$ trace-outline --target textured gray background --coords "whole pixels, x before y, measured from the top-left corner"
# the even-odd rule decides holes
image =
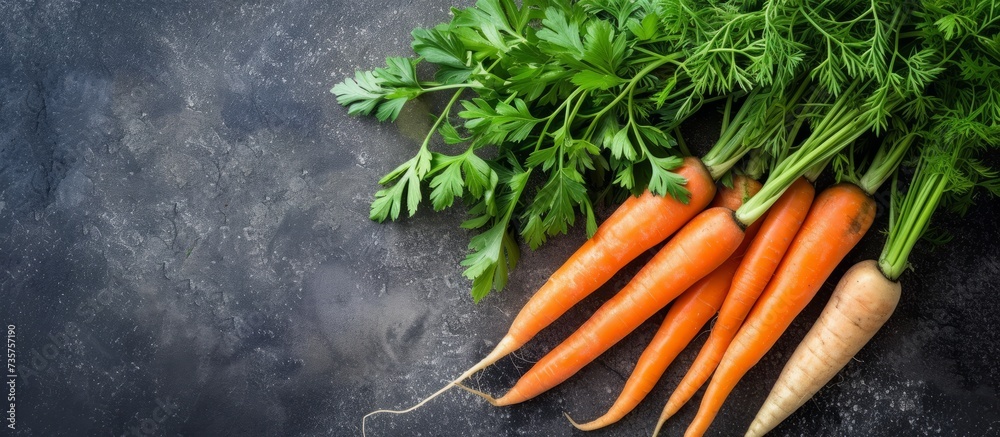
[[[579,228],[534,253],[527,249],[507,291],[473,305],[459,265],[470,235],[457,228],[464,216],[458,209],[379,226],[366,218],[376,179],[413,153],[437,103],[432,99],[409,106],[396,126],[350,117],[327,90],[355,70],[380,66],[386,55],[409,55],[409,29],[446,21],[450,0],[180,2],[0,1],[0,215],[0,325],[16,324],[18,344],[17,434],[25,436],[112,435],[360,435],[360,417],[371,409],[409,406],[488,352],[527,297],[583,239]],[[1000,427],[999,313],[996,202],[982,202],[967,218],[942,221],[957,237],[951,245],[935,250],[922,246],[914,256],[917,269],[904,276],[902,306],[886,328],[835,381],[777,432],[781,435],[999,435]],[[582,419],[596,416],[611,402],[657,324],[653,321],[558,389],[522,405],[497,409],[457,390],[406,416],[378,416],[369,423],[370,436],[578,435],[560,415],[565,410]],[[829,283],[781,343],[737,388],[711,431],[716,435],[742,434],[797,339],[804,333],[833,286]],[[471,381],[492,393],[502,392],[535,360],[578,325],[637,268],[633,266],[519,352]],[[647,435],[663,402],[697,351],[689,347],[644,405],[619,424],[591,435]],[[852,262],[875,254],[882,241],[876,229],[834,276]],[[679,435],[695,411],[691,405],[667,426],[666,435]],[[715,130],[710,123],[692,126],[692,142],[706,144]]]

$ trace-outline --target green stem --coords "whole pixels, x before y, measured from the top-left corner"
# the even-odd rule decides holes
[[[930,223],[931,217],[939,206],[945,193],[950,188],[954,178],[950,173],[956,171],[955,167],[961,158],[963,145],[938,146],[937,144],[928,144],[923,146],[916,171],[900,206],[898,215],[890,214],[888,235],[879,260],[879,266],[890,280],[897,280],[908,266],[908,258],[913,248],[925,233]],[[901,194],[894,189],[892,193],[895,197]]]
[[[653,155],[648,149],[641,133],[639,130],[638,125],[634,120],[634,110],[633,99],[634,95],[630,92],[628,98],[628,120],[627,125],[631,127],[637,143],[644,156],[651,161],[653,160]]]
[[[870,128],[870,124],[859,121],[860,109],[856,107],[847,108],[846,101],[850,93],[844,93],[837,101],[828,117],[824,117],[820,124],[824,128],[813,131],[813,135],[806,139],[800,147],[777,166],[759,192],[736,211],[736,218],[743,224],[748,226],[760,218],[796,179],[804,174],[817,163],[826,162],[841,150]]]
[[[750,178],[756,180],[760,180],[768,167],[764,152],[760,149],[751,150],[747,163],[744,167],[744,173]]]
[[[718,178],[728,171],[748,153],[752,150],[773,142],[775,138],[781,137],[777,147],[772,147],[776,159],[782,159],[787,152],[788,146],[794,139],[788,137],[786,121],[805,93],[809,79],[805,77],[802,85],[786,95],[781,89],[755,89],[746,98],[738,111],[729,119],[731,100],[727,101],[725,127],[716,145],[702,158],[713,177]]]
[[[421,145],[421,149],[419,153],[423,153],[428,151],[429,144],[433,136],[438,130],[444,120],[446,120],[451,111],[451,109],[461,96],[463,90],[459,89],[454,93],[450,99],[425,136]]]
[[[625,87],[616,97],[613,101],[609,103],[601,110],[593,115],[593,119],[590,125],[585,132],[584,137],[590,137],[600,120],[607,112],[611,110],[624,99],[630,96],[633,90],[642,78],[664,65],[675,60],[680,54],[663,55],[659,60],[652,62],[641,70],[629,81]]]
[[[832,159],[828,159],[818,163],[808,169],[804,172],[802,176],[811,183],[815,182]]]
[[[575,99],[577,95],[583,92],[583,90],[578,88],[571,93],[566,99],[545,118],[545,122],[536,142],[534,151],[539,151],[549,131],[549,129],[553,121],[563,110],[565,108]]]
[[[713,179],[718,179],[732,168],[752,147],[743,140],[750,129],[745,122],[750,112],[757,108],[761,91],[755,90],[749,94],[731,119],[727,116],[724,122],[725,127],[715,145],[702,157],[702,161],[708,169]],[[731,112],[730,100],[727,100],[727,115]]]
[[[665,55],[661,53],[651,50],[645,48],[640,46],[633,46],[632,49],[639,52],[649,55],[649,57],[657,60],[661,60],[667,58],[676,59],[676,55]]]
[[[739,129],[737,132],[730,136],[724,146],[731,152],[722,158],[718,157],[711,159],[705,158],[703,161],[711,176],[714,180],[718,180],[736,164],[751,149],[744,140],[747,134],[747,129]]]
[[[483,89],[487,88],[477,81],[470,83],[460,83],[444,85],[438,85],[432,86],[425,88],[421,88],[421,94],[445,90],[454,89]]]
[[[890,233],[879,259],[879,266],[888,279],[896,281],[908,267],[908,258],[914,247],[923,235],[929,225],[931,217],[937,208],[948,184],[947,178],[943,175],[934,175],[925,179],[921,186],[910,188],[914,194],[914,200],[911,205],[904,205],[903,210],[900,214],[899,221]],[[906,198],[910,198],[909,192]]]
[[[858,186],[871,196],[893,173],[903,159],[916,137],[916,132],[911,132],[901,138],[891,143],[887,152],[885,144],[880,148],[866,173],[862,176],[858,182]]]
[[[726,97],[725,107],[723,111],[723,116],[721,124],[721,129],[720,136],[725,135],[727,131],[730,124],[730,118],[732,111],[732,106],[734,97],[731,94]]]
[[[677,142],[677,145],[680,151],[683,156],[692,156],[691,152],[686,143],[681,132],[679,127],[675,127],[673,130],[674,136]]]

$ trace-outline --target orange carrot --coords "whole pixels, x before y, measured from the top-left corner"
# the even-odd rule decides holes
[[[633,259],[664,240],[683,226],[706,207],[716,194],[715,182],[702,162],[698,158],[688,157],[674,172],[687,180],[685,187],[691,195],[686,204],[670,196],[656,196],[647,191],[640,196],[627,199],[598,229],[549,279],[527,302],[513,321],[508,332],[488,355],[438,391],[409,408],[401,410],[377,410],[365,415],[361,425],[364,431],[364,419],[378,413],[404,413],[412,411],[450,388],[519,348],[581,300],[596,290]]]
[[[636,363],[635,367],[616,401],[604,415],[590,422],[578,424],[567,413],[567,417],[577,429],[590,431],[615,423],[635,408],[653,388],[667,368],[676,357],[694,338],[710,318],[714,316],[721,306],[745,251],[758,227],[758,221],[746,230],[746,236],[740,246],[728,260],[679,296],[672,304],[660,327]],[[710,206],[736,209],[748,198],[756,193],[761,187],[760,182],[741,175],[735,177],[732,188],[722,188]]]
[[[698,412],[686,432],[685,436],[700,436],[707,430],[728,395],[747,371],[759,361],[791,323],[794,318],[809,302],[839,263],[864,235],[874,220],[875,202],[863,190],[852,184],[836,184],[818,195],[801,228],[778,267],[776,274],[768,284],[725,353],[704,395]]]
[[[697,391],[709,379],[746,316],[773,274],[779,262],[805,219],[816,193],[812,184],[800,176],[770,209],[733,278],[732,285],[709,337],[679,384],[668,400],[656,426],[657,432],[667,419],[675,414]]]
[[[703,211],[683,227],[633,278],[623,289],[603,305],[576,331],[534,365],[514,386],[508,393],[497,399],[471,389],[497,406],[510,405],[528,400],[564,381],[638,327],[643,322],[669,303],[689,287],[721,265],[737,249],[744,237],[744,227],[735,219],[733,211],[727,208],[715,207]]]
[[[584,298],[601,286],[630,261],[673,234],[707,206],[716,193],[715,185],[704,166],[698,159],[689,157],[675,172],[688,180],[685,186],[691,193],[690,201],[685,204],[669,196],[656,196],[647,191],[639,197],[631,197],[602,224],[596,233],[581,246],[548,280],[524,306],[514,320],[507,334],[484,361],[494,362],[518,348]],[[484,367],[481,363],[474,367]]]
[[[579,429],[586,431],[594,430],[615,423],[636,407],[654,387],[666,369],[676,357],[702,329],[706,322],[714,316],[721,305],[736,267],[735,263],[727,262],[700,280],[682,294],[673,302],[660,327],[636,363],[635,367],[615,402],[604,415],[590,422],[579,424],[567,415],[572,424]]]

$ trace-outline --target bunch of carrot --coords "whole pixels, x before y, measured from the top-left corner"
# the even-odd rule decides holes
[[[751,86],[719,97],[725,106],[721,138],[700,158],[686,156],[674,173],[684,179],[685,199],[645,192],[627,199],[525,304],[490,354],[410,409],[372,411],[362,422],[377,413],[407,413],[454,387],[460,387],[499,407],[525,402],[563,383],[669,305],[659,328],[608,413],[584,423],[568,418],[577,429],[592,430],[617,422],[644,400],[668,367],[714,317],[708,338],[663,408],[654,435],[704,387],[695,417],[685,435],[704,435],[736,385],[772,348],[876,221],[875,193],[890,179],[894,201],[883,259],[851,268],[833,293],[830,303],[787,365],[747,435],[760,435],[775,427],[836,374],[886,322],[900,296],[899,279],[909,254],[947,193],[960,205],[978,185],[1000,194],[998,175],[977,159],[982,150],[1000,142],[1000,43],[982,35],[1000,35],[1000,5],[979,1],[957,12],[938,5],[922,4],[919,14],[897,5],[870,5],[857,17],[803,19],[813,36],[823,24],[835,26],[825,38],[856,38],[838,49],[841,56],[860,63],[841,72],[828,72],[831,53],[783,58],[787,63],[804,66],[771,82],[782,86]],[[605,302],[584,324],[539,360],[504,395],[496,397],[463,384],[467,379],[517,350],[641,255],[655,248],[655,253],[619,292]],[[760,33],[781,32],[781,6],[740,17],[722,28],[733,33],[738,26],[764,26]],[[849,51],[866,44],[874,51],[895,39],[895,51],[890,54],[865,53],[871,60]],[[908,192],[902,192],[899,167],[919,163]],[[942,24],[958,13],[976,18],[959,30]],[[817,191],[816,180],[830,166],[838,181]],[[872,36],[870,41],[857,38],[855,24]],[[816,10],[787,6],[808,18]],[[946,108],[933,114],[935,104]]]
[[[737,379],[766,351],[872,223],[875,207],[870,195],[877,185],[863,188],[841,183],[822,192],[815,202],[812,183],[825,164],[873,127],[858,120],[859,85],[834,98],[817,92],[804,101],[786,107],[825,102],[826,110],[814,123],[808,136],[774,167],[764,185],[748,177],[735,177],[717,196],[714,179],[702,160],[688,157],[679,172],[687,176],[690,202],[646,194],[624,203],[526,304],[492,353],[418,406],[453,386],[461,386],[500,407],[526,401],[565,381],[669,304],[674,303],[654,341],[637,364],[636,371],[609,415],[578,427],[591,430],[617,421],[638,404],[670,362],[719,308],[733,307],[719,323],[732,331],[741,326],[749,333],[736,336],[732,344],[746,346],[733,364],[722,363],[728,375],[720,394],[713,397],[720,403]],[[460,384],[464,379],[511,353],[600,286],[628,262],[663,240],[667,241],[622,290],[603,305],[578,330],[539,361],[504,396],[496,398]],[[744,323],[740,323],[763,290],[762,302],[775,302],[769,311],[750,314]],[[736,150],[725,134],[709,153]],[[787,117],[775,117],[784,136]],[[747,129],[737,123],[726,129]],[[755,106],[744,102],[741,112]],[[713,414],[719,405],[706,409]]]

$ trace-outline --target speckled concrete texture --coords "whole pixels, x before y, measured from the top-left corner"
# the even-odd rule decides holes
[[[0,0],[0,189],[0,322],[13,340],[15,413],[5,414],[4,435],[31,436],[339,436],[360,435],[361,416],[374,409],[404,407],[429,394],[483,356],[500,337],[524,301],[584,238],[580,228],[534,252],[526,248],[508,289],[474,305],[460,266],[470,234],[460,229],[463,211],[427,212],[393,224],[375,224],[366,218],[378,178],[414,153],[438,101],[431,97],[407,107],[396,125],[348,116],[328,90],[357,69],[379,67],[387,55],[409,55],[409,30],[447,20],[449,7],[472,1],[194,1],[102,2],[63,0]],[[965,218],[940,221],[956,238],[943,248],[919,247],[912,270],[903,277],[903,302],[887,326],[839,377],[776,431],[776,435],[831,436],[1000,435],[1000,306],[997,202],[984,200]],[[408,415],[379,415],[368,421],[368,436],[579,436],[561,414],[590,419],[611,404],[662,313],[564,385],[523,405],[497,409],[456,389]],[[714,436],[741,435],[797,341],[808,328],[832,289],[832,279],[782,340],[733,393],[711,431]],[[530,365],[578,325],[637,270],[644,256],[512,357],[474,377],[469,383],[492,393],[502,392]],[[648,436],[664,401],[698,350],[692,346],[680,356],[642,406],[618,424],[588,436]],[[853,261],[877,255],[882,239],[874,231],[835,273],[836,277]],[[709,144],[716,127],[709,120],[689,127],[692,144]],[[696,409],[691,405],[668,424],[664,435],[680,435]]]

